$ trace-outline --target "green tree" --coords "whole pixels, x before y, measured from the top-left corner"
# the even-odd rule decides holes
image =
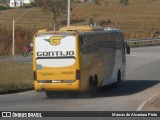
[[[124,5],[128,5],[128,0],[124,0]]]
[[[31,1],[36,4],[34,5],[39,7],[44,5],[43,4],[44,0],[35,0]]]
[[[128,0],[120,0],[120,4],[128,5]]]
[[[50,10],[53,14],[53,21],[56,25],[58,22],[58,20],[57,20],[60,15],[64,15],[66,13],[67,9],[67,1],[65,0],[45,0],[44,5],[46,9],[48,6],[49,12]]]
[[[65,14],[66,14],[67,10],[67,0],[34,0],[34,1],[36,5],[37,6],[38,6],[42,7],[43,11],[47,11],[48,10],[53,13],[53,24],[56,24],[58,28],[58,22],[59,24],[58,17]]]

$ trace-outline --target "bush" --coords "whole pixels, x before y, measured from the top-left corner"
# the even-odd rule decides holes
[[[106,27],[110,24],[112,23],[110,19],[106,20],[104,20],[100,22],[100,24],[102,27]]]
[[[9,6],[0,6],[0,10],[5,10],[9,9]]]
[[[120,0],[120,4],[124,3],[122,4],[127,5],[128,5],[128,0]]]
[[[31,7],[36,7],[36,3],[33,1],[30,3]]]

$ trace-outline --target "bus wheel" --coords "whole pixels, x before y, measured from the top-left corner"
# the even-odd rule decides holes
[[[89,83],[89,96],[91,97],[95,97],[95,96],[97,93],[97,79],[94,79],[94,82],[92,77],[91,76]]]
[[[119,71],[117,75],[117,80],[115,84],[114,83],[114,87],[118,88],[116,87],[118,87],[121,80],[121,72]]]
[[[51,91],[47,91],[45,92],[47,97],[50,98],[52,98],[53,94],[53,92]]]
[[[30,55],[29,54],[28,52],[24,52],[23,51],[22,56],[26,57]]]

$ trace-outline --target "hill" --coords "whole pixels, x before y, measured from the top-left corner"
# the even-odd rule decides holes
[[[93,19],[96,23],[98,25],[107,20],[111,20],[111,24],[109,26],[115,28],[116,24],[118,13],[120,13],[118,19],[117,28],[121,30],[124,34],[126,39],[145,38],[153,36],[153,35],[156,31],[160,31],[160,13],[159,15],[160,9],[160,0],[129,0],[129,1],[128,5],[125,5],[121,4],[120,6],[119,0],[104,0],[104,1],[101,5],[97,5],[93,3],[88,2],[86,3],[77,3],[79,2],[72,3],[72,15],[76,16],[77,21],[72,22],[73,25],[88,25],[90,24],[90,20]],[[39,29],[53,29],[53,16],[51,12],[42,10],[41,8],[36,7],[34,8],[29,8],[28,12],[25,13],[23,17],[22,17],[15,23],[16,35],[15,37],[17,42],[16,41],[16,46],[22,45],[23,47],[19,48],[20,47],[15,47],[18,49],[16,53],[16,55],[20,53],[25,45],[26,44],[31,40],[31,36]],[[12,22],[14,18],[15,20],[27,10],[24,8],[14,8],[16,9],[12,9],[1,11],[0,12],[0,35],[2,36],[0,39],[1,45],[0,43],[1,52],[0,50],[0,55],[11,54],[12,32]],[[65,15],[60,17],[59,21],[61,21],[60,23],[60,27],[66,25],[66,20],[67,16]],[[6,48],[8,52],[6,54]],[[5,49],[4,47],[5,44]]]
[[[129,0],[129,4],[127,5],[123,5],[121,6],[119,19],[117,27],[118,28],[125,33],[125,37],[126,39],[135,38],[139,38],[150,37],[155,31],[159,30],[160,26],[160,16],[159,11],[160,13],[160,6],[159,8],[160,2],[159,0]],[[74,12],[78,14],[77,15],[83,18],[88,21],[90,18],[94,18],[95,20],[98,24],[102,22],[101,21],[109,19],[112,21],[111,27],[115,27],[117,18],[119,11],[120,6],[119,1],[120,0],[106,0],[106,2],[105,3],[101,5],[87,4],[80,4],[75,7]]]
[[[119,0],[104,0],[105,2],[100,5],[96,5],[93,3],[73,3],[72,6],[72,14],[75,14],[81,21],[83,18],[84,22],[78,23],[76,23],[76,25],[89,24],[90,19],[94,19],[99,26],[101,22],[102,22],[109,19],[112,22],[111,27],[115,27],[118,14],[120,8],[120,14],[118,22],[117,28],[123,31],[125,34],[126,39],[133,38],[137,38],[150,37],[150,35],[158,30],[159,30],[160,26],[160,15],[159,13],[160,9],[159,4],[160,6],[160,1],[158,0],[129,0],[129,4],[127,5],[121,5],[121,10],[120,7]],[[51,29],[53,28],[52,19],[53,18],[52,13],[48,12],[44,12],[39,8],[31,8],[21,19],[16,22],[16,27],[35,30],[43,28],[47,28]],[[24,13],[25,9],[21,8],[16,8],[18,9],[13,9],[9,10],[1,11],[0,16],[0,26],[3,28],[12,29],[12,22],[13,18],[17,18],[23,13]],[[65,17],[63,16],[60,21],[64,21]]]

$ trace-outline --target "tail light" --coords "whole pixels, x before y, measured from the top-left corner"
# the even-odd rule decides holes
[[[76,70],[76,80],[80,79],[80,70]]]
[[[33,71],[33,76],[34,80],[37,80],[37,76],[36,71]]]

